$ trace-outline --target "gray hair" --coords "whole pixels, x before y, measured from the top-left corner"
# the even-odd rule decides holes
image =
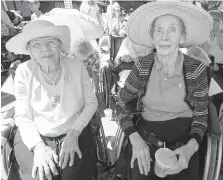
[[[175,17],[179,20],[181,28],[182,29],[181,34],[186,37],[187,34],[185,25],[182,19],[177,16],[173,15],[170,14],[170,15]],[[153,22],[152,22],[150,30],[150,35],[152,38],[155,30],[155,23],[158,18],[162,16],[157,17]]]

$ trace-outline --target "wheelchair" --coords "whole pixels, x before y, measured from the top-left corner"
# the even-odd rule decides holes
[[[200,148],[200,152],[203,159],[201,157],[200,176],[200,180],[218,180],[220,172],[221,167],[222,151],[222,143],[223,139],[222,136],[223,130],[221,125],[223,125],[223,118],[219,122],[219,118],[217,115],[217,110],[215,106],[215,102],[211,101],[209,105],[209,116],[210,122],[208,131]],[[101,116],[99,112],[97,111],[93,119],[92,124],[96,138],[97,150],[97,160],[102,168],[101,172],[105,172],[113,168],[117,171],[120,166],[120,161],[122,167],[124,149],[126,144],[126,138],[118,123],[118,127],[113,143],[113,155],[114,159],[112,161],[108,156],[107,143],[103,126],[100,118]],[[13,123],[14,109],[13,105],[6,110],[5,117],[5,124],[6,128],[2,132],[2,141],[4,141],[2,148],[2,153],[3,167],[6,174],[6,180],[18,180],[20,176],[19,173],[19,168],[14,155],[13,148],[13,144],[14,136],[16,131],[16,127]],[[108,84],[113,83],[104,77],[109,77],[110,70],[107,66],[106,69],[101,69],[100,71],[103,76],[101,76],[101,81]],[[105,92],[104,94],[107,98],[107,105],[111,106],[112,95],[109,93],[111,92],[108,85],[101,86],[103,92],[107,91],[107,95]],[[126,174],[118,172],[117,177],[124,179]],[[11,97],[5,96],[11,99],[8,101],[12,101],[16,100]],[[120,43],[121,39],[117,41]],[[222,105],[222,109],[218,111],[222,111],[223,107]],[[107,90],[103,89],[107,87]],[[217,96],[216,99],[220,99]]]
[[[100,92],[104,100],[107,109],[113,106],[114,106],[113,96],[111,93],[112,86],[114,85],[115,81],[114,75],[116,67],[115,66],[113,60],[117,54],[122,42],[125,37],[103,36],[99,41],[99,46],[101,53],[101,60],[99,74],[99,82]]]

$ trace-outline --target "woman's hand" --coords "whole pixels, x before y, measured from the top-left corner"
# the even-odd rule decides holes
[[[58,172],[56,168],[55,163],[57,164],[58,162],[58,157],[55,152],[56,151],[52,150],[49,146],[46,146],[42,141],[35,146],[34,153],[34,163],[32,171],[32,177],[34,178],[36,177],[37,169],[38,169],[39,174],[39,178],[40,180],[44,180],[46,179],[50,180],[52,179],[52,175],[51,173],[52,171],[53,175],[58,175]]]
[[[139,169],[141,174],[149,175],[148,174],[148,173],[150,170],[150,160],[151,162],[150,151],[148,145],[146,143],[142,138],[137,132],[135,132],[129,136],[130,141],[132,145],[132,151],[131,168],[135,167],[134,166],[134,165],[135,160],[137,160]]]
[[[187,168],[190,160],[192,156],[198,149],[198,144],[196,140],[194,138],[193,142],[191,141],[188,142],[187,145],[185,145],[179,148],[174,151],[173,150],[173,155],[179,155],[179,158],[175,166],[170,169],[167,171],[167,175],[172,175],[180,173],[183,170]]]
[[[72,166],[74,162],[75,152],[78,154],[79,158],[82,158],[82,154],[79,148],[78,142],[78,138],[80,134],[80,133],[73,129],[71,129],[67,134],[62,145],[61,152],[60,151],[59,165],[63,170],[66,167],[68,162],[69,162],[69,166]]]

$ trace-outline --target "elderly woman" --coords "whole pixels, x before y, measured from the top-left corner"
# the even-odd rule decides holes
[[[210,31],[212,27],[212,20],[209,14],[202,9],[192,4],[188,3],[169,1],[171,2],[155,2],[146,4],[138,8],[129,19],[127,25],[127,36],[135,43],[144,46],[151,47],[155,47],[157,51],[136,60],[132,70],[125,83],[125,87],[121,90],[117,108],[117,118],[125,134],[129,139],[126,152],[128,164],[128,180],[154,180],[161,179],[154,171],[155,154],[156,150],[166,145],[167,148],[173,150],[173,156],[178,155],[178,161],[173,167],[168,169],[163,179],[174,180],[184,180],[182,179],[198,180],[199,158],[198,150],[207,129],[208,113],[208,84],[207,71],[204,64],[183,54],[179,51],[179,47],[186,47],[201,44],[209,38]],[[128,108],[134,98],[138,98],[138,103],[142,111],[139,118],[136,122],[131,120]]]
[[[35,20],[43,14],[40,9],[40,4],[39,0],[28,0],[29,4],[29,6],[31,10],[33,13],[31,16],[31,21]]]
[[[101,23],[101,17],[102,19],[100,9],[97,4],[95,0],[85,0],[83,1],[82,2],[80,8],[80,12],[81,12],[87,15],[92,17],[97,23],[101,25],[102,21]]]
[[[116,1],[112,1],[112,4],[108,5],[107,8],[107,17],[105,25],[105,28],[108,30],[110,30],[110,33],[115,36],[119,36],[119,34],[121,23],[120,19],[121,17],[121,13],[120,8],[121,10],[119,3]],[[111,26],[110,24],[111,22]]]
[[[6,45],[8,50],[16,53],[29,54],[32,58],[18,67],[15,78],[15,95],[16,99],[15,112],[15,121],[18,128],[14,144],[15,156],[18,163],[21,174],[21,179],[26,180],[31,180],[32,178],[53,180],[56,179],[67,180],[76,179],[81,180],[93,179],[96,170],[95,153],[95,140],[90,128],[89,123],[97,108],[97,100],[92,88],[86,67],[78,60],[63,56],[62,51],[69,48],[70,40],[69,28],[66,26],[56,26],[47,21],[41,20],[37,20],[31,22],[23,28],[23,32],[12,38]]]
[[[84,41],[81,43],[73,46],[72,50],[72,54],[80,60],[81,60],[86,67],[86,68],[91,79],[93,83],[95,88],[94,91],[97,92],[99,91],[99,54],[90,41]]]

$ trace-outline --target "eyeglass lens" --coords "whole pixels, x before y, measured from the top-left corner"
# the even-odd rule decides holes
[[[42,49],[43,48],[43,44],[44,45],[50,48],[54,48],[57,47],[59,43],[58,42],[56,39],[51,39],[47,41],[43,43],[44,42],[36,42],[32,44],[31,45],[32,48],[37,49]]]

